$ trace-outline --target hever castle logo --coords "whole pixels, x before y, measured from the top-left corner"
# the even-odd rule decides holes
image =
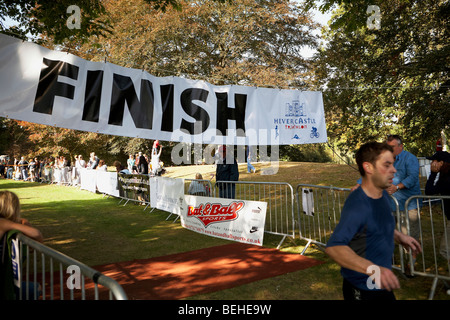
[[[230,221],[237,219],[239,211],[244,207],[244,202],[240,201],[232,201],[229,205],[225,205],[218,203],[208,203],[202,204],[198,207],[190,206],[188,208],[188,217],[194,217],[198,219],[203,223],[205,227],[212,223]]]

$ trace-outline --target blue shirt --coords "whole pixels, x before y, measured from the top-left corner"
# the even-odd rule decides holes
[[[404,210],[405,203],[407,199],[414,195],[421,195],[420,185],[419,178],[419,172],[420,168],[418,159],[414,155],[407,151],[403,150],[400,154],[395,157],[394,166],[397,171],[394,176],[393,183],[395,185],[402,183],[405,187],[404,189],[400,189],[392,195],[397,199],[399,205],[399,209]],[[414,209],[418,207],[417,200],[414,200],[409,203],[408,210]],[[395,206],[392,200],[391,204],[391,208],[395,211]],[[419,204],[420,208],[422,205],[422,201],[420,198]]]
[[[390,207],[390,202],[388,193],[384,190],[382,197],[378,199],[374,199],[367,196],[361,187],[350,194],[346,201],[342,210],[340,221],[336,227],[327,244],[327,247],[339,246],[344,245],[348,246],[360,256],[372,262],[376,265],[391,269],[392,265],[392,256],[394,249],[394,238],[395,220]],[[342,267],[340,272],[344,278],[355,286],[363,290],[369,290],[367,283],[368,275]]]
[[[411,153],[405,150],[403,150],[400,154],[395,157],[394,166],[397,171],[394,176],[393,185],[397,185],[403,182],[404,188],[399,190],[391,195],[398,201],[400,211],[404,211],[405,207],[405,203],[407,199],[414,195],[421,195],[419,176],[420,165],[418,159]],[[418,201],[415,199],[409,203],[408,210],[414,209],[422,206],[422,198]],[[396,211],[396,206],[394,201],[390,198],[391,208],[392,211]],[[361,177],[357,182],[361,185]]]

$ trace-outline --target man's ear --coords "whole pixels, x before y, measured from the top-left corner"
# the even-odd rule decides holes
[[[363,168],[366,173],[367,174],[371,174],[373,173],[373,169],[374,169],[372,164],[369,162],[364,162],[363,164]]]

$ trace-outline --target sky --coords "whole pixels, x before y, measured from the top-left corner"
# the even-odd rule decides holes
[[[316,21],[322,25],[326,25],[329,20],[331,17],[331,13],[322,14],[321,12],[315,9],[311,9],[311,10]],[[315,52],[316,51],[309,48],[303,48],[301,51],[303,56],[306,58],[310,58]],[[320,35],[320,31],[317,31],[317,34]]]

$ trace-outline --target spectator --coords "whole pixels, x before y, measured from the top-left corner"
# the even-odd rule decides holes
[[[20,203],[19,199],[15,193],[8,191],[0,191],[0,238],[2,238],[5,233],[11,230],[17,230],[21,232],[27,236],[37,241],[42,242],[43,238],[41,232],[37,229],[31,226],[26,219],[21,218],[20,207]]]
[[[232,153],[233,152],[227,154],[227,149],[225,145],[219,147],[219,159],[216,168],[216,183],[218,184],[219,192],[219,197],[224,198],[235,199],[235,184],[226,181],[239,181],[239,176],[238,165],[236,159]],[[222,181],[226,183],[222,183]]]
[[[11,159],[13,158],[9,158],[7,164],[7,179],[13,179],[14,169],[14,160]]]
[[[33,183],[35,181],[36,173],[36,161],[35,163],[34,159],[30,159],[28,166],[29,169],[30,179]]]
[[[162,151],[162,147],[159,143],[159,140],[156,140],[153,145],[151,157],[151,171],[153,175],[160,175],[161,173],[160,156]],[[159,145],[159,151],[158,153],[157,149]]]
[[[131,173],[128,169],[123,167],[121,163],[119,161],[115,161],[114,164],[115,169],[116,167],[116,172],[120,174],[131,174]]]
[[[252,156],[251,153],[251,148],[249,145],[247,148],[247,172],[249,173],[253,172],[254,174],[256,171],[255,167],[251,164],[251,160]]]
[[[89,161],[87,167],[91,169],[96,169],[98,165],[99,161],[99,159],[95,154],[95,152],[91,152]]]
[[[25,157],[21,157],[21,159],[18,164],[22,178],[24,181],[28,180],[28,162],[23,158]]]
[[[54,160],[56,160],[52,157],[48,158],[50,159],[45,159],[44,170],[44,176],[46,181],[48,182],[52,182],[53,178],[53,174]]]
[[[42,161],[39,161],[37,157],[35,157],[34,160],[36,164],[36,168],[35,179],[36,181],[40,181],[41,177],[42,169]]]
[[[130,154],[128,159],[127,160],[127,167],[129,172],[132,173],[134,169],[133,169],[135,165],[135,159],[132,154]]]
[[[425,194],[432,195],[440,194],[441,195],[450,196],[450,153],[443,151],[438,151],[432,156],[426,158],[433,161],[430,166],[431,170],[430,176],[428,178],[425,189]],[[444,211],[447,221],[446,225],[447,243],[444,235],[442,238],[440,246],[440,254],[450,261],[450,199],[443,199]]]
[[[138,160],[137,169],[139,174],[148,174],[148,163],[145,157],[142,153],[143,152],[139,152],[138,156]]]
[[[85,168],[86,167],[86,163],[81,154],[77,156],[75,156],[75,165],[72,170],[72,182],[74,186],[75,186],[81,183],[81,170]]]
[[[0,257],[4,256],[3,251],[8,252],[10,247],[9,243],[6,240],[7,233],[12,230],[16,230],[37,241],[42,242],[43,238],[41,232],[37,229],[31,226],[31,224],[25,219],[21,218],[20,213],[20,201],[16,194],[9,191],[0,191]],[[19,292],[18,288],[13,286],[12,269],[9,269],[8,273],[5,272],[8,270],[3,269],[3,273],[0,280],[1,284],[0,287],[2,290],[0,294],[2,299],[12,298],[14,297],[18,299]],[[35,286],[40,286],[31,282],[26,287],[24,283],[22,288],[28,288],[29,298],[34,299],[33,295]],[[5,292],[5,288],[11,288],[10,292]],[[23,296],[26,297],[26,290],[23,290]],[[3,246],[4,242],[8,245]],[[40,292],[40,287],[37,291]]]
[[[207,188],[204,181],[197,181],[199,180],[203,180],[203,178],[201,174],[199,173],[197,173],[195,177],[196,180],[194,180],[191,182],[189,186],[188,193],[191,195],[202,196],[206,196],[210,194],[207,192]]]
[[[0,161],[0,176],[5,176],[5,175],[6,169],[5,171],[6,165],[6,159],[1,158]]]
[[[99,160],[98,165],[96,169],[97,170],[101,171],[105,171],[106,173],[107,169],[107,166],[104,160]]]

